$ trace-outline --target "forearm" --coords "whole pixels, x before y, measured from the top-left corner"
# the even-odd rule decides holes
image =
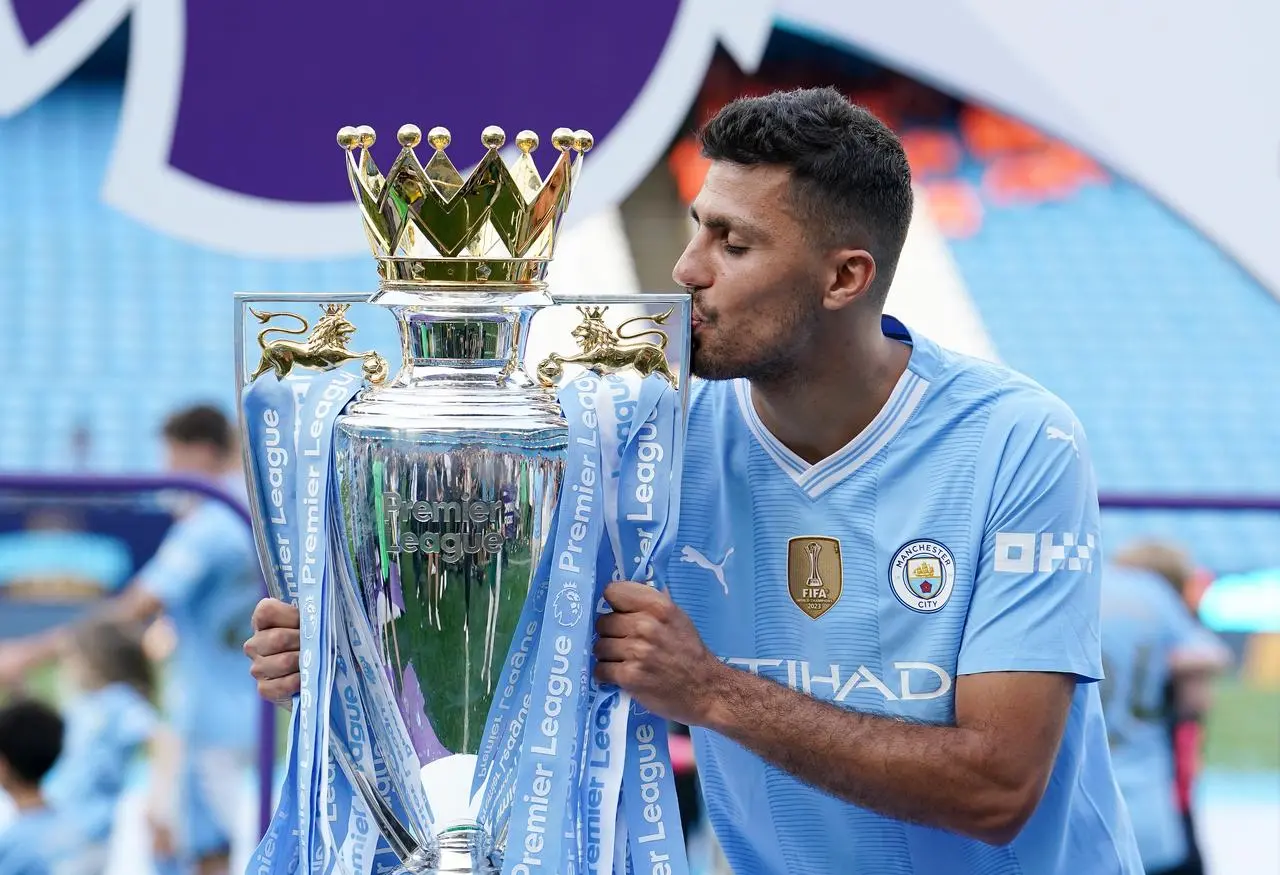
[[[722,667],[704,726],[738,743],[805,782],[849,802],[889,817],[944,829],[994,843],[1009,842],[1025,820],[1028,790],[1021,776],[1006,774],[981,731],[959,727],[919,724],[851,711],[791,690],[762,677],[726,666]]]
[[[70,630],[64,627],[55,627],[21,639],[21,643],[24,647],[23,657],[26,668],[33,669],[57,659],[63,651],[70,637]]]
[[[100,619],[122,623],[144,623],[154,618],[162,606],[157,597],[134,585],[116,597],[107,600],[95,609],[95,616]],[[34,667],[58,658],[75,632],[75,626],[54,627],[23,639],[26,650],[26,660],[29,666]]]

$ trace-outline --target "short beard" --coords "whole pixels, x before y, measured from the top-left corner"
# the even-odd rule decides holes
[[[744,378],[754,384],[775,384],[793,379],[799,368],[793,357],[784,354],[779,350],[770,351],[768,355],[750,362],[715,360],[709,361],[699,356],[698,343],[694,341],[691,360],[691,372],[694,377],[710,381],[730,380]]]
[[[700,343],[697,338],[692,338],[691,361],[691,374],[701,379],[712,381],[744,378],[755,385],[772,385],[783,384],[796,378],[800,369],[798,352],[806,346],[813,333],[813,327],[819,315],[820,304],[808,305],[803,294],[797,293],[792,308],[774,323],[771,344],[758,346],[751,357],[722,356],[712,359],[700,354]],[[707,326],[714,328],[719,319],[713,319]]]

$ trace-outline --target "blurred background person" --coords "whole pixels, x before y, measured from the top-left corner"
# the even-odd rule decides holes
[[[47,804],[62,815],[63,828],[75,843],[74,867],[64,867],[65,875],[99,875],[106,869],[121,798],[157,730],[158,716],[152,704],[155,683],[152,663],[144,650],[139,627],[98,617],[77,625],[66,638],[63,659],[64,680],[70,688],[64,699],[65,739],[60,757],[42,785]]]
[[[251,533],[232,509],[217,500],[185,498],[177,519],[154,556],[121,593],[102,604],[97,616],[119,622],[146,623],[163,613],[171,623],[176,640],[171,671],[164,686],[164,712],[178,745],[176,807],[170,824],[178,854],[202,875],[227,872],[240,810],[246,802],[246,776],[252,766],[258,727],[253,683],[244,674],[239,647],[251,632],[249,625],[252,607],[261,594],[260,571]],[[201,405],[174,412],[162,426],[168,472],[201,479],[244,502],[245,484],[235,437],[230,420],[216,407]],[[71,628],[60,628],[0,645],[0,683],[15,683],[37,666],[68,650]]]
[[[1183,875],[1198,875],[1205,871],[1196,821],[1193,793],[1200,770],[1206,718],[1211,706],[1212,687],[1209,678],[1184,672],[1182,676],[1171,676],[1166,684],[1164,694],[1165,712],[1173,754],[1175,799],[1183,824],[1188,855],[1181,867],[1175,870]],[[1151,539],[1142,539],[1130,543],[1117,552],[1112,561],[1117,566],[1148,571],[1162,577],[1185,604],[1192,619],[1203,627],[1196,609],[1208,585],[1209,575],[1196,565],[1187,550],[1173,542]]]
[[[1121,551],[1104,572],[1102,602],[1102,651],[1106,676],[1100,688],[1116,778],[1130,811],[1147,875],[1196,875],[1204,871],[1190,827],[1188,794],[1185,810],[1180,799],[1175,734],[1179,722],[1201,720],[1210,707],[1213,680],[1230,664],[1230,652],[1212,633],[1199,624],[1188,609],[1182,591],[1152,567],[1164,569],[1180,583],[1186,579],[1180,569],[1191,567],[1175,548],[1165,545],[1143,544]]]
[[[64,724],[57,711],[45,703],[34,700],[20,700],[0,707],[0,787],[9,797],[16,810],[16,817],[0,830],[0,875],[61,875],[58,865],[74,852],[74,842],[64,823],[48,804],[41,790],[41,783],[54,765],[62,750]]]

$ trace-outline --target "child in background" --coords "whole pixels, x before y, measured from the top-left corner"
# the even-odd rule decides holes
[[[71,851],[65,826],[61,819],[47,803],[41,791],[41,783],[61,753],[64,727],[60,715],[46,704],[32,700],[22,700],[0,708],[0,788],[8,794],[17,810],[17,818],[0,832],[0,875],[61,875],[62,871],[58,866]]]
[[[119,800],[157,725],[157,716],[151,702],[154,684],[152,665],[143,648],[141,635],[130,626],[103,619],[93,619],[77,627],[64,644],[63,669],[74,690],[66,709],[66,739],[63,752],[42,786],[49,805],[60,813],[78,849],[65,871],[72,875],[100,875],[106,868]]]

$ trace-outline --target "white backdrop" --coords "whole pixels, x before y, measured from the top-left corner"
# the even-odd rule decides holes
[[[867,51],[885,64],[957,95],[986,102],[1071,143],[1147,189],[1220,246],[1274,293],[1280,296],[1280,3],[1270,0],[1219,0],[1210,4],[1181,0],[940,0],[888,3],[877,0],[779,0],[777,13],[785,21]]]

